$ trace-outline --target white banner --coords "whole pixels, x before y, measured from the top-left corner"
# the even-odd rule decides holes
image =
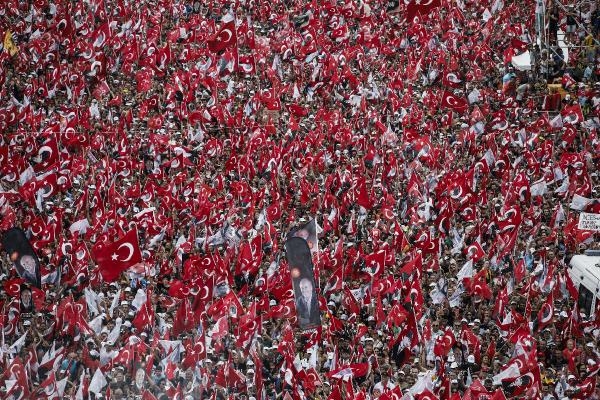
[[[600,231],[600,214],[595,214],[582,212],[579,218],[578,229],[585,230]]]

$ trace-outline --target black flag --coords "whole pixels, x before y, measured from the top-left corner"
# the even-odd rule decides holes
[[[291,273],[296,304],[297,317],[301,329],[310,329],[321,325],[318,297],[315,284],[311,252],[306,240],[300,237],[290,237],[285,243],[286,255]]]
[[[291,230],[287,235],[287,239],[294,237],[300,237],[306,241],[311,253],[314,253],[318,251],[318,237],[316,220],[313,218],[307,223],[296,228]]]
[[[40,266],[38,257],[25,234],[20,228],[12,228],[6,231],[2,239],[2,244],[3,248],[8,254],[11,260],[14,264],[19,276],[35,287],[41,288]]]

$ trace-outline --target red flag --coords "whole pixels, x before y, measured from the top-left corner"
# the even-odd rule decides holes
[[[486,255],[479,242],[475,241],[471,245],[467,247],[464,251],[467,257],[468,258],[473,260],[473,262],[476,262],[483,258]]]
[[[467,100],[463,97],[457,96],[450,92],[445,90],[443,93],[441,103],[443,107],[449,108],[459,113],[463,113],[467,110],[468,106]]]
[[[111,33],[110,24],[107,20],[106,22],[99,26],[91,35],[92,39],[92,43],[95,49],[103,48],[111,38]]]
[[[552,323],[553,318],[554,314],[554,305],[553,292],[551,291],[545,302],[542,305],[538,313],[537,317],[538,327],[538,331],[540,331],[546,326]]]
[[[365,208],[365,209],[371,209],[373,205],[372,198],[371,200],[366,184],[365,176],[361,176],[356,182],[355,192],[356,198],[356,203]]]
[[[344,289],[343,299],[342,303],[347,312],[352,315],[353,314],[358,315],[360,312],[360,308],[356,299],[353,294],[348,287]]]
[[[115,242],[109,244],[103,243],[98,243],[93,247],[92,252],[94,258],[98,265],[101,274],[105,282],[112,282],[116,280],[123,271],[138,263],[142,260],[138,239],[137,227],[128,232],[120,239]]]
[[[365,376],[369,373],[370,367],[370,363],[366,362],[367,363],[351,364],[335,369],[326,375],[331,378],[340,379],[347,377],[357,378]]]
[[[393,306],[393,307],[388,314],[387,321],[388,327],[392,326],[400,327],[407,318],[409,314],[404,307],[403,307],[398,303]]]
[[[408,275],[412,275],[412,274],[415,270],[418,273],[422,271],[422,257],[421,253],[417,253],[412,260],[408,261],[399,271],[399,272],[404,273]]]
[[[152,309],[151,302],[147,300],[138,312],[132,322],[133,326],[140,331],[144,330],[147,327],[153,326],[155,318],[154,314],[154,310]],[[147,296],[150,297],[150,292]]]
[[[54,371],[51,371],[48,376],[44,381],[40,383],[40,389],[43,389],[43,393],[46,397],[47,400],[58,399],[59,396],[56,384],[56,379]]]
[[[515,282],[520,282],[524,279],[526,272],[525,262],[522,258],[517,264],[514,269],[514,274]]]
[[[405,0],[406,8],[406,21],[410,22],[414,21],[415,17],[428,15],[431,11],[441,5],[441,0],[416,0],[410,1],[406,2]]]
[[[386,250],[380,250],[371,254],[364,256],[365,262],[366,272],[373,276],[379,276],[384,270],[386,255]]]
[[[237,41],[237,37],[235,23],[234,21],[229,21],[223,25],[219,31],[211,40],[207,41],[208,47],[211,51],[216,53],[221,51],[225,49],[236,45]]]
[[[15,379],[16,381],[13,386],[7,389],[6,398],[10,398],[11,394],[17,398],[19,398],[16,393],[20,393],[23,397],[21,398],[27,398],[30,394],[28,385],[27,374],[23,364],[20,357],[16,357],[7,369],[2,377],[6,380],[9,379]]]
[[[462,80],[458,77],[456,73],[448,71],[448,72],[444,73],[442,77],[442,83],[444,86],[453,88],[457,89],[461,87],[463,83],[462,84]]]
[[[434,353],[436,356],[445,357],[456,342],[456,339],[453,333],[451,328],[447,327],[443,335],[438,336],[434,345]]]
[[[491,398],[491,400],[506,400],[506,397],[503,392],[502,389],[497,389],[494,393]]]
[[[414,396],[415,400],[439,400],[439,398],[433,393],[428,389],[425,389],[424,391]]]
[[[581,107],[577,102],[577,104],[569,106],[564,107],[561,112],[563,119],[563,123],[569,124],[573,124],[582,123],[584,119]]]
[[[343,275],[343,270],[344,266],[341,266],[332,274],[328,280],[324,289],[324,294],[326,294],[332,291],[336,292],[342,289]]]
[[[581,384],[576,385],[575,394],[572,396],[577,399],[587,399],[591,397],[595,390],[596,386],[596,377],[591,376],[583,380]]]

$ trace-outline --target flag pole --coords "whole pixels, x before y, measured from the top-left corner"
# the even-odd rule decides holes
[[[238,28],[237,13],[237,9],[235,9],[233,13],[234,15],[234,25],[236,42],[235,47],[235,67],[234,67],[236,75],[239,75],[239,45]]]

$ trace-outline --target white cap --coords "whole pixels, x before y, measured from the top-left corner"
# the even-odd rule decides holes
[[[467,362],[471,363],[475,363],[475,359],[474,355],[469,355],[467,358]]]

